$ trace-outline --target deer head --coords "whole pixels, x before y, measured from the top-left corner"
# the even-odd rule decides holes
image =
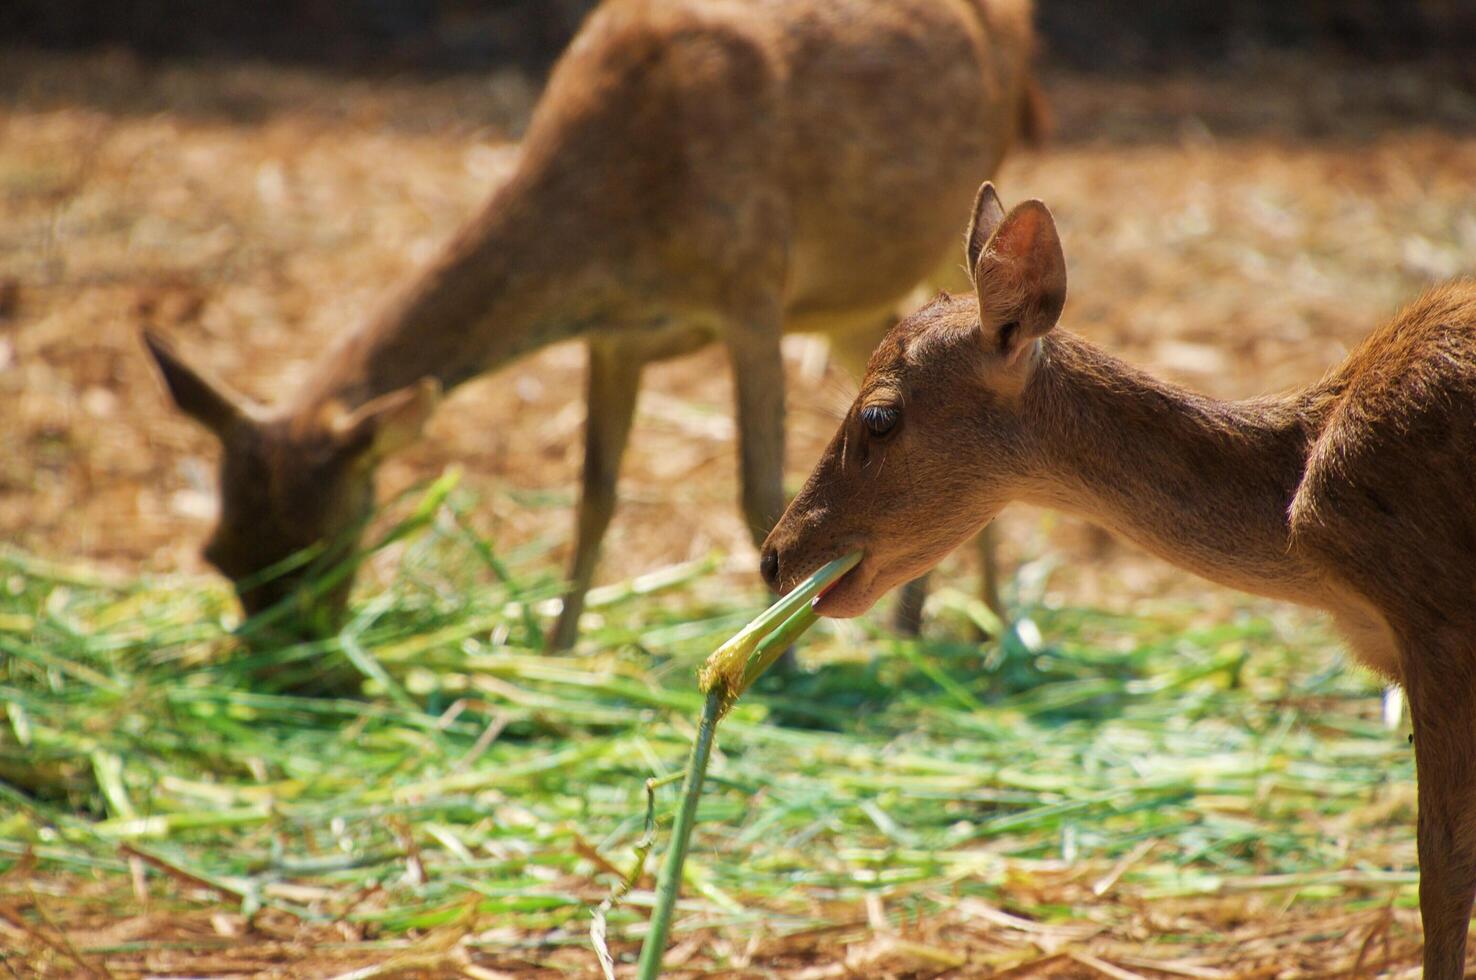
[[[320,590],[307,588],[315,574],[351,557],[374,506],[373,471],[380,459],[416,438],[439,399],[439,385],[431,378],[378,397],[351,411],[310,413],[302,417],[267,411],[187,364],[160,336],[145,331],[144,340],[178,409],[212,432],[221,444],[219,518],[203,552],[205,559],[233,582],[246,615],[255,615],[291,597],[298,605],[285,620],[298,633],[323,634],[339,626],[352,575]]]
[[[923,573],[990,521],[1029,479],[1031,451],[1022,423],[1023,397],[1040,356],[1039,339],[1054,327],[1065,303],[1066,281],[1064,257],[1051,214],[1040,201],[1026,201],[1005,214],[991,184],[984,183],[977,197],[964,249],[975,287],[974,297],[941,296],[895,326],[871,357],[859,394],[810,478],[765,542],[760,568],[769,584],[782,593],[829,560],[860,549],[864,560],[819,599],[816,610],[827,616],[855,616],[867,610],[888,590]]]

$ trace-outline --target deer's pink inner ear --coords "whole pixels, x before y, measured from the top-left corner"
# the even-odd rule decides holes
[[[976,286],[980,307],[981,322],[987,330],[1008,321],[1019,321],[1021,341],[1043,335],[1054,326],[1063,309],[1066,292],[1066,272],[1063,252],[1053,219],[1048,209],[1040,201],[1026,201],[1008,214],[989,241],[976,271]]]
[[[1053,217],[1042,202],[1031,200],[1018,205],[1002,223],[988,246],[989,252],[1012,257],[1023,262],[1030,275],[1041,278],[1064,273],[1064,257]]]

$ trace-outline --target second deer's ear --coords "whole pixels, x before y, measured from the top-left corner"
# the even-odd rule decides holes
[[[1061,314],[1066,297],[1067,277],[1063,251],[1051,213],[1041,201],[1029,199],[1016,207],[1001,221],[982,250],[974,269],[974,282],[979,303],[981,328],[999,353],[1012,360],[1030,342],[1053,329]]]
[[[232,428],[251,417],[252,409],[250,404],[201,372],[187,364],[162,337],[150,330],[144,330],[143,340],[157,366],[173,401],[181,411],[207,428],[222,440]]]
[[[378,460],[418,440],[424,427],[439,404],[442,389],[434,378],[423,378],[418,382],[375,398],[334,422],[332,428],[341,451],[350,456]]]
[[[992,182],[985,181],[977,192],[969,225],[965,240],[967,267],[970,277],[974,276],[981,256],[987,243],[1006,216]]]

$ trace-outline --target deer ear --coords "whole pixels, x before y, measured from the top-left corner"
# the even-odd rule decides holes
[[[974,269],[974,281],[980,309],[980,322],[985,336],[995,350],[1011,362],[1035,340],[1053,328],[1061,315],[1066,297],[1067,276],[1063,251],[1052,215],[1042,201],[1030,200],[1017,205],[1000,223],[985,246]]]
[[[1006,216],[992,182],[985,181],[977,192],[970,222],[965,239],[967,268],[971,277],[975,274],[980,258],[988,241]]]
[[[377,460],[393,453],[416,441],[442,398],[439,381],[428,377],[417,382],[373,399],[332,423],[332,432],[342,452],[353,457]]]
[[[171,398],[181,411],[207,428],[218,437],[223,438],[230,429],[250,418],[251,406],[247,402],[204,374],[184,362],[169,343],[153,331],[144,330],[142,339],[158,367]]]

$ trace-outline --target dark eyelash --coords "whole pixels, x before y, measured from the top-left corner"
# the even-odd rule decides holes
[[[861,413],[861,420],[872,435],[880,437],[889,434],[900,419],[900,411],[893,407],[880,405],[873,405],[863,409]]]

